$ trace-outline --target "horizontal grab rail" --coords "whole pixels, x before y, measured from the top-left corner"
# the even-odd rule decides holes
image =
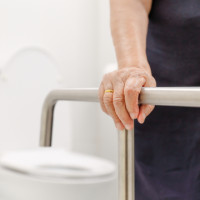
[[[139,104],[164,105],[162,106],[177,106],[196,107],[200,107],[200,87],[154,87],[156,88],[150,87],[144,87],[146,88],[142,88],[139,99]],[[98,89],[96,88],[85,88],[81,89],[77,88],[72,88],[74,89],[67,89],[55,90],[50,93],[47,97],[48,101],[52,101],[52,103],[56,103],[56,101],[80,101],[93,102],[97,102],[99,101],[98,96]]]
[[[153,88],[142,88],[141,95],[140,93],[139,103],[142,104],[160,105],[163,106],[175,106],[194,107],[200,107],[200,87],[157,87]]]

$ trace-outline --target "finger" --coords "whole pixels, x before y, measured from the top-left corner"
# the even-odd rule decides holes
[[[145,84],[145,79],[141,77],[141,78],[130,77],[130,78],[126,80],[124,91],[125,97],[125,101],[126,107],[132,119],[136,119],[138,117],[139,111],[138,101],[139,95],[141,91],[142,86]]]
[[[98,93],[98,94],[100,102],[101,107],[103,111],[107,114],[108,114],[108,113],[104,104],[104,103],[103,99],[105,90],[104,87],[103,83],[102,82],[99,88]]]
[[[139,113],[138,118],[138,122],[142,124],[143,124],[147,116],[152,112],[155,107],[156,106],[150,105],[142,105],[141,104]],[[156,87],[156,82],[154,78],[152,76],[151,78],[147,77],[147,80],[144,86],[145,87]]]
[[[111,92],[105,92],[104,90],[103,101],[103,102],[108,114],[109,115],[113,118],[115,125],[117,129],[122,130],[124,129],[124,127],[121,121],[117,115],[114,108],[113,101],[113,93]],[[104,87],[107,90],[113,90],[113,86],[111,81],[109,80],[111,79],[105,79],[104,83],[103,81]]]
[[[123,130],[125,128],[121,121],[117,115],[114,108],[113,101],[113,93],[107,92],[108,93],[104,93],[104,104],[109,115],[113,118],[115,125],[118,130]]]
[[[130,116],[127,110],[125,105],[124,88],[124,84],[122,83],[117,82],[114,87],[113,102],[114,108],[117,115],[125,127],[129,130],[133,129],[133,121]]]
[[[147,116],[152,112],[155,107],[156,106],[150,105],[142,105],[141,104],[138,118],[138,122],[142,124],[143,124]]]

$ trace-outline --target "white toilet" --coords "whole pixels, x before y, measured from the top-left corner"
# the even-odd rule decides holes
[[[0,138],[4,138],[0,142],[0,199],[3,200],[94,200],[117,200],[116,175],[116,170],[114,164],[106,160],[82,154],[70,152],[70,147],[66,150],[55,148],[41,148],[37,147],[39,142],[39,133],[40,113],[42,105],[37,110],[31,107],[37,100],[39,105],[41,100],[43,101],[47,91],[56,85],[56,81],[51,81],[54,77],[54,67],[50,60],[48,60],[47,55],[41,52],[37,49],[33,50],[30,49],[20,52],[11,63],[7,71],[8,77],[5,77],[5,82],[0,83],[0,95],[1,99],[0,110],[7,115],[0,114],[0,121],[4,122],[0,128]],[[63,134],[63,142],[68,148],[70,145],[66,141],[65,137],[68,138],[70,131],[70,125],[65,129],[66,135]],[[46,83],[33,84],[36,76],[38,81],[42,81],[47,72],[50,77]],[[21,74],[21,78],[16,78],[17,70],[21,70],[26,74]],[[35,92],[39,89],[40,95],[37,99],[32,97]],[[39,74],[35,75],[35,66],[42,68]],[[20,99],[23,94],[26,99],[22,103]],[[30,81],[33,86],[23,86]],[[26,116],[32,119],[24,123]],[[25,115],[24,120],[15,120],[23,118],[21,114]],[[65,119],[70,116],[65,114]],[[13,103],[17,102],[17,106]]]
[[[111,162],[95,157],[69,152],[61,149],[41,148],[32,150],[20,151],[16,151],[5,153],[1,156],[0,185],[0,193],[2,196],[2,200],[70,200],[116,200],[117,198],[115,166]]]

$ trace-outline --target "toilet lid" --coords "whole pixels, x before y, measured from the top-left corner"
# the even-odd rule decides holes
[[[115,168],[114,164],[109,161],[95,157],[66,151],[62,149],[44,148],[39,148],[31,150],[21,151],[23,150],[4,153],[1,157],[0,162],[2,167],[16,172],[39,177],[56,178],[76,180],[81,179],[107,178],[112,177],[115,173]]]

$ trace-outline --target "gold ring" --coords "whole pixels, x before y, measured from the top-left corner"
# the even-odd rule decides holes
[[[105,90],[105,93],[114,93],[114,90]]]

